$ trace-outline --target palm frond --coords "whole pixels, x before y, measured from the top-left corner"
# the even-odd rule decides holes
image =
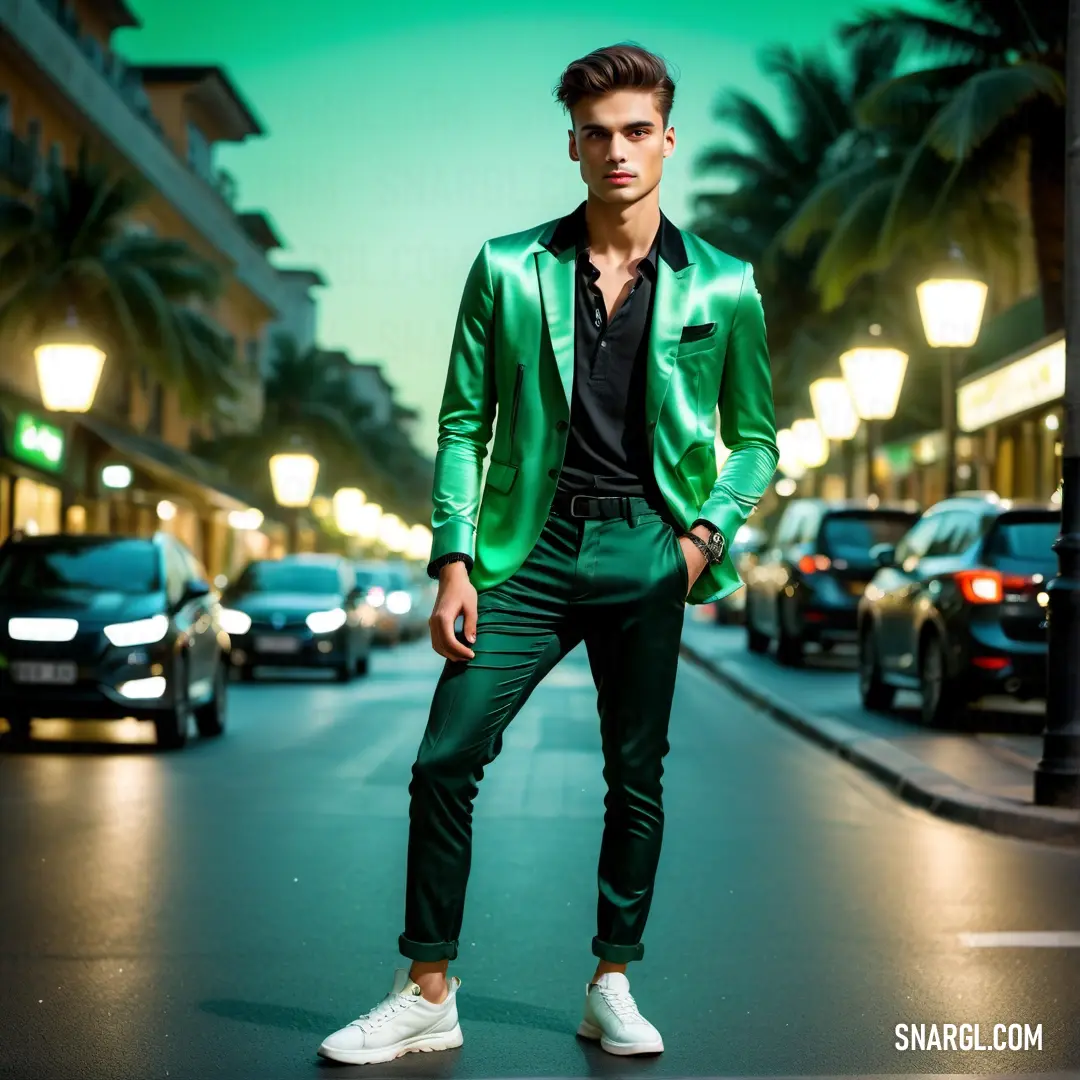
[[[997,54],[997,36],[992,25],[961,25],[955,22],[921,15],[896,7],[862,13],[857,19],[843,23],[838,31],[842,43],[864,42],[866,46],[898,51],[898,55],[914,54],[937,61],[960,62],[984,61]]]
[[[859,121],[870,127],[897,127],[912,130],[925,127],[935,113],[959,87],[983,69],[971,62],[915,70],[878,83],[869,89],[858,101],[856,109]]]
[[[1065,102],[1065,79],[1050,67],[1032,62],[1024,62],[1008,67],[996,68],[976,74],[959,87],[930,123],[926,136],[927,145],[946,161],[963,160],[1022,106],[1038,97],[1045,97],[1055,104],[1063,107]]]

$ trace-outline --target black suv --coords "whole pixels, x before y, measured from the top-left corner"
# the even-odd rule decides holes
[[[831,502],[808,497],[790,501],[757,563],[747,569],[746,627],[748,648],[752,652],[766,652],[771,639],[777,640],[777,661],[788,666],[801,663],[807,641],[827,649],[839,642],[855,642],[858,601],[877,567],[870,549],[882,543],[895,544],[919,517],[916,511],[900,507],[869,507],[866,501]]]
[[[1045,697],[1047,653],[1046,626],[1047,582],[1058,570],[1052,544],[1060,531],[1060,512],[1043,504],[1022,505],[1000,500],[991,493],[974,493],[942,501],[929,509],[895,548],[887,547],[875,552],[881,566],[868,587],[859,609],[859,678],[862,701],[868,709],[888,709],[898,687],[921,691],[923,723],[937,725],[961,719],[968,704],[990,694],[1007,694],[1023,698]]]
[[[173,537],[163,534],[148,539],[85,535],[50,535],[9,539],[0,549],[0,710],[16,740],[30,735],[31,718],[118,719],[130,716],[154,722],[158,745],[175,750],[185,744],[192,715],[201,736],[221,735],[225,722],[228,640],[217,622],[217,606],[205,573],[191,552]]]

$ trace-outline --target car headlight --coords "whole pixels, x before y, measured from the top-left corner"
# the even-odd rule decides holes
[[[109,625],[104,628],[104,634],[113,646],[126,647],[155,643],[162,640],[168,631],[169,619],[164,615],[156,615],[150,618],[123,623]]]
[[[386,604],[387,610],[393,614],[405,614],[411,609],[412,603],[411,598],[408,592],[401,590],[397,590],[390,593],[386,598]]]
[[[335,608],[328,611],[315,612],[307,616],[306,623],[313,633],[330,633],[342,627],[346,621],[346,614],[343,608]]]
[[[221,609],[219,616],[219,621],[222,629],[228,634],[244,635],[251,628],[252,618],[244,612],[232,609]]]

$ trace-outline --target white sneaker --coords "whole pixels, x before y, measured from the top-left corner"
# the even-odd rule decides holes
[[[397,969],[393,987],[378,1006],[329,1036],[318,1049],[318,1054],[328,1059],[347,1064],[370,1064],[388,1062],[410,1052],[426,1052],[460,1047],[463,1041],[456,1005],[456,992],[461,983],[457,977],[450,977],[447,998],[436,1005],[422,997],[420,987],[410,979],[407,969]]]
[[[641,1015],[629,990],[629,981],[623,973],[609,972],[601,976],[597,983],[587,985],[583,1019],[578,1029],[578,1035],[599,1041],[603,1050],[616,1055],[628,1055],[664,1052],[663,1042],[658,1030]]]

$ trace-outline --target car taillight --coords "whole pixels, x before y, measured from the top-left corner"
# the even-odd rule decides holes
[[[797,564],[799,571],[805,575],[809,575],[819,571],[824,571],[829,569],[831,565],[831,561],[827,556],[820,554],[802,556]]]
[[[1034,587],[1033,579],[1023,575],[1004,575],[997,570],[978,569],[958,572],[954,576],[965,600],[974,604],[997,604],[1002,603],[1005,593],[1028,592]]]

